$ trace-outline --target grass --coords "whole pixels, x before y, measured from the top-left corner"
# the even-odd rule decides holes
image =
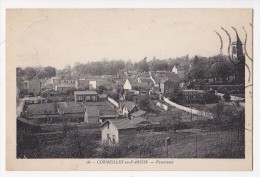
[[[171,158],[244,158],[244,136],[241,132],[238,140],[238,135],[236,131],[218,131],[216,132],[201,132],[197,134],[193,133],[188,133],[158,132],[146,132],[142,134],[139,134],[139,138],[158,140],[158,146],[154,149],[152,154],[144,155],[143,153],[142,157],[151,158],[167,158],[166,153],[166,148],[164,142],[166,137],[171,137],[171,145],[168,146],[168,157]],[[136,152],[129,157],[140,157],[140,152]],[[196,137],[197,135],[197,154],[196,151]]]

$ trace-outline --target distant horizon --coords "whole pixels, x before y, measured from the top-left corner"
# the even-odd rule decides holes
[[[106,58],[109,60],[119,60],[137,62],[147,57],[148,61],[155,57],[163,59],[175,58],[188,55],[192,57],[196,55],[207,57],[214,56],[219,54],[221,45],[220,40],[215,31],[221,35],[223,40],[223,47],[222,54],[227,56],[228,37],[221,28],[223,27],[230,33],[232,42],[236,40],[236,36],[235,32],[232,28],[233,25],[238,31],[240,39],[244,44],[245,36],[243,26],[247,30],[249,41],[252,37],[252,10],[250,9],[90,9],[9,9],[7,12],[7,29],[9,46],[11,56],[16,62],[17,66],[25,67],[28,66],[52,66],[58,69],[62,69],[67,65],[74,66],[76,62],[83,63],[90,61],[100,61]],[[248,49],[252,45],[248,43]]]
[[[69,66],[73,67],[78,63],[83,64],[87,64],[88,62],[92,63],[90,62],[101,62],[105,60],[108,61],[121,61],[128,62],[129,60],[134,64],[139,62],[143,60],[145,57],[139,60],[135,61],[134,61],[130,59],[112,59],[104,58],[96,60],[89,60],[86,62],[77,62],[77,61],[73,64]],[[187,54],[188,55],[179,56],[181,57],[169,58],[165,58],[163,59],[155,57],[157,61],[158,60],[168,60],[173,59],[173,60],[188,56],[190,60],[194,58],[195,56],[208,58],[220,55],[221,54],[217,54],[210,56],[205,56],[197,55],[191,56]],[[19,68],[25,69],[27,67],[31,67],[35,68],[40,67],[45,67],[49,66],[53,67],[55,66],[48,65],[42,66],[44,65],[37,65],[33,66],[27,65],[29,66],[18,66],[15,68],[21,67]],[[58,68],[54,67],[58,70],[62,70],[66,68],[69,64],[65,64],[63,68]],[[153,58],[147,58],[147,60],[148,62],[153,60]],[[227,57],[229,56],[227,55],[221,55]]]

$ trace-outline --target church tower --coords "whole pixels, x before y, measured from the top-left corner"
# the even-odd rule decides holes
[[[244,84],[245,78],[245,57],[243,49],[243,44],[240,39],[237,33],[236,38],[237,36],[237,41],[233,42],[232,45],[232,57],[235,64],[235,75],[236,79],[239,84]]]
[[[236,35],[237,39],[237,41],[233,42],[232,45],[232,54],[233,58],[235,61],[243,59],[245,57],[243,51],[243,45],[238,35]]]

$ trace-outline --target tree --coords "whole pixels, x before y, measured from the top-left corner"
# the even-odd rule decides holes
[[[193,64],[190,71],[191,78],[196,79],[205,79],[209,76],[208,71],[209,73],[208,62],[207,58],[206,58],[195,56],[193,60]]]
[[[229,93],[227,91],[226,94],[225,92],[223,97],[225,101],[230,101],[231,97]]]
[[[138,70],[141,72],[148,72],[149,71],[149,67],[147,61],[147,57],[145,57],[142,61],[138,63]]]
[[[140,95],[139,99],[138,100],[138,104],[140,108],[140,109],[145,110],[150,110],[151,109],[150,106],[150,99],[148,95]]]
[[[211,65],[210,69],[210,73],[211,77],[215,80],[216,79],[218,80],[220,78],[222,79],[222,83],[226,83],[228,77],[232,75],[233,71],[233,68],[232,63],[225,58],[226,57],[221,56],[217,56],[212,58],[216,61]]]
[[[96,91],[97,91],[98,94],[101,94],[105,91],[107,91],[107,87],[103,85],[99,85],[101,86],[98,86]]]
[[[181,127],[181,112],[177,111],[179,112],[176,111],[174,112],[170,110],[168,110],[167,113],[167,119],[169,119],[165,122],[167,122],[168,129],[173,129],[175,133],[178,129],[182,128]]]
[[[25,80],[30,80],[34,77],[36,76],[36,70],[34,68],[30,67],[26,67],[24,70],[25,74]]]
[[[47,71],[43,70],[41,71],[37,74],[37,78],[42,79],[49,78],[49,73]]]
[[[66,143],[68,146],[69,151],[72,157],[75,158],[92,158],[95,156],[97,144],[96,143],[93,135],[89,133],[83,134],[79,132],[78,128],[69,132],[66,139]]]
[[[16,73],[17,77],[21,77],[25,75],[25,71],[20,67],[17,67],[16,69]]]
[[[48,73],[49,77],[53,77],[56,76],[56,69],[54,67],[48,66],[44,69],[47,73]]]
[[[108,94],[109,96],[115,100],[119,100],[119,96],[120,96],[118,92],[112,92]]]
[[[221,123],[223,118],[224,104],[223,102],[220,102],[216,104],[212,109],[213,115],[216,122]]]

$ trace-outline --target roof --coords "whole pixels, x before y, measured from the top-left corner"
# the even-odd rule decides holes
[[[89,117],[90,116],[99,116],[99,111],[97,107],[98,106],[88,106],[90,107],[86,107],[86,111]]]
[[[26,97],[21,99],[21,100],[30,101],[44,100],[46,99],[40,96],[36,96],[38,97]]]
[[[65,75],[60,75],[55,77],[54,78],[54,79],[58,79],[67,80],[76,80],[79,78],[77,76]]]
[[[183,92],[198,92],[203,90],[197,90],[191,89],[189,90],[183,90]]]
[[[27,124],[33,126],[39,126],[39,123],[35,122],[37,121],[30,120],[23,118],[19,117],[18,119],[17,117],[17,121],[19,121]]]
[[[162,80],[167,80],[167,77],[165,76],[159,76],[153,75],[155,76],[152,76],[156,83],[158,83]]]
[[[143,115],[147,112],[146,111],[140,110],[139,111],[132,113],[131,116],[138,117]]]
[[[28,105],[27,110],[27,114],[28,116],[39,115],[44,115],[57,114],[57,110],[55,108],[55,104],[53,103],[41,103],[39,104],[32,104]]]
[[[103,117],[107,116],[112,117],[110,116],[115,116],[115,110],[114,106],[113,106],[106,101],[107,102],[85,102],[83,103],[86,109],[89,107],[97,107],[98,111],[99,111],[99,115]]]
[[[131,85],[133,86],[137,86],[138,84],[136,79],[129,78],[125,80],[128,80]]]
[[[61,102],[57,103],[58,105],[59,110],[61,110],[63,114],[70,114],[81,113],[85,112],[83,104],[79,102],[69,101],[71,102]]]
[[[136,127],[129,119],[125,118],[123,119],[110,119],[104,122],[101,126],[101,127],[109,122],[113,124],[118,130],[127,129],[135,129]]]
[[[98,94],[98,97],[101,98],[107,98],[108,97],[107,94]]]
[[[108,104],[106,105],[101,105],[96,107],[98,108],[100,112],[100,116],[115,115],[115,109],[111,106]]]
[[[56,85],[56,87],[74,87],[74,85],[61,84],[57,84],[59,85]]]
[[[142,77],[139,79],[143,82],[152,82],[151,78],[143,77]]]
[[[86,91],[74,91],[74,94],[80,94],[93,95],[97,95],[97,92],[96,91],[88,90]]]
[[[137,125],[140,124],[147,124],[151,123],[147,120],[143,118],[139,117],[132,119],[133,124]]]
[[[122,106],[127,108],[129,111],[133,109],[136,105],[134,102],[130,101],[123,101],[121,102],[120,102]]]

